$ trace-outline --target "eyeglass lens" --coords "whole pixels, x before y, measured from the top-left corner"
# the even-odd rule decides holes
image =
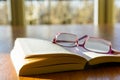
[[[94,38],[89,38],[86,42],[84,46],[85,48],[91,51],[99,52],[106,53],[110,50],[110,48],[109,44],[107,44],[102,40]]]
[[[70,46],[68,47],[72,46],[70,47],[75,46],[75,42],[77,38],[77,36],[76,35],[61,33],[63,34],[61,34],[57,37],[57,41],[58,40],[60,41],[56,43],[63,46]]]

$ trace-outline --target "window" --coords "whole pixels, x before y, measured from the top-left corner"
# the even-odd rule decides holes
[[[26,18],[27,24],[35,24],[33,25],[40,24],[93,24],[94,14],[94,0],[26,0],[25,3]]]
[[[120,23],[120,0],[115,0],[114,4],[115,2],[114,7],[114,13],[115,11],[114,15],[115,23]]]
[[[7,0],[0,0],[0,25],[7,25],[9,23],[8,18],[8,11]]]

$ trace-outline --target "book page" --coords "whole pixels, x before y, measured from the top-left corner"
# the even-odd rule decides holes
[[[90,59],[88,60],[95,58],[105,56],[110,56],[113,57],[111,56],[116,57],[114,56],[120,57],[120,55],[118,54],[113,55],[115,54],[104,54],[92,52],[86,52],[88,51],[82,53],[90,57]]]
[[[112,62],[120,62],[120,54],[105,54],[92,52],[88,51],[83,48],[78,46],[79,47],[75,47],[72,51],[75,51],[73,52],[83,57],[87,60],[90,65],[93,65],[101,63]]]
[[[80,56],[84,58],[88,61],[91,59],[91,56],[85,54],[86,52],[86,50],[81,47],[77,46],[79,47],[67,48],[65,48],[69,51],[75,53],[75,54]],[[88,52],[88,51],[87,50],[87,52]]]
[[[114,62],[120,62],[120,54],[103,54],[92,52],[83,52],[83,54],[86,54],[84,55],[89,56],[89,59],[88,60],[90,65],[100,64],[101,63]]]
[[[76,54],[75,54],[71,52],[70,52],[62,47],[59,46],[49,41],[45,40],[36,39],[28,38],[18,38],[17,40],[20,44],[23,49],[24,52],[26,56],[33,55],[41,55],[45,54],[43,55],[48,54],[57,54],[55,53],[60,54],[67,54],[78,55]]]

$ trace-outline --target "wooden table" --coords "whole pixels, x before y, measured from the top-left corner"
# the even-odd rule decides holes
[[[0,30],[1,34],[0,35],[0,80],[18,80],[16,79],[23,80],[120,80],[120,65],[101,66],[100,66],[93,68],[83,70],[75,71],[61,72],[57,73],[45,74],[33,76],[24,77],[22,76],[17,76],[15,70],[13,66],[10,57],[10,53],[9,55],[11,48],[12,50],[14,40],[18,37],[27,37],[38,38],[43,39],[52,40],[52,39],[57,32],[68,32],[77,34],[79,36],[83,36],[81,35],[87,34],[91,36],[99,37],[103,38],[112,42],[114,48],[118,50],[120,50],[120,29],[119,25],[111,26],[100,26],[100,27],[89,25],[57,25],[51,26],[44,25],[40,26],[36,26],[20,27],[10,27],[12,26],[2,27],[1,25]]]

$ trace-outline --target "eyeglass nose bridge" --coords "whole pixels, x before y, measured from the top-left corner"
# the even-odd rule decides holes
[[[83,35],[85,36],[80,37],[77,42],[77,46],[85,47],[84,46],[86,41],[88,40],[89,36],[87,35]],[[86,40],[82,41],[84,42],[80,44],[80,43],[78,42],[84,39]]]
[[[88,35],[85,35],[81,37],[77,40],[81,40],[88,37]]]
[[[77,40],[75,44],[77,47],[81,46],[79,47],[84,47],[85,42],[84,40],[83,44],[79,44],[79,42]]]
[[[83,47],[85,45],[83,44],[79,44],[77,45]]]

